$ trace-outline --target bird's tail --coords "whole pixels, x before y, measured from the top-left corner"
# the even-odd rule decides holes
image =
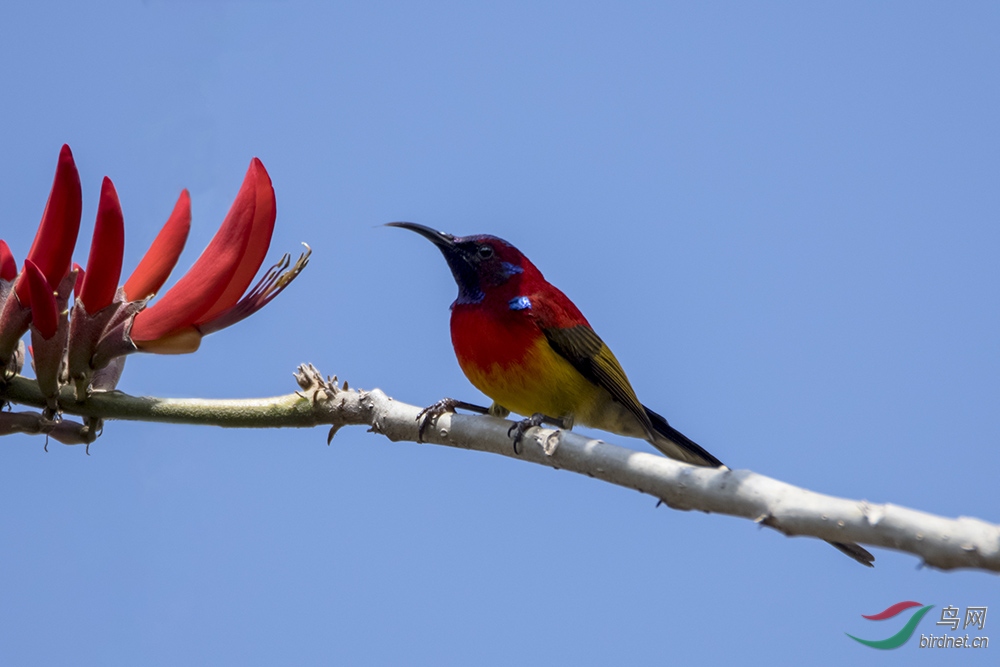
[[[724,467],[723,463],[709,452],[673,427],[659,414],[643,406],[653,428],[649,442],[667,456],[679,460],[696,465],[712,467]],[[826,541],[846,555],[863,565],[873,568],[874,556],[861,546],[853,543]]]
[[[667,456],[679,460],[696,465],[712,467],[722,467],[723,463],[718,459],[692,440],[671,426],[664,417],[644,406],[643,407],[652,425],[652,432],[649,442]]]

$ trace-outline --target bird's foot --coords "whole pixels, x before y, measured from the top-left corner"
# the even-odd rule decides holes
[[[549,424],[561,429],[566,428],[566,422],[562,419],[550,417],[540,413],[535,413],[530,417],[520,421],[512,425],[508,431],[508,437],[512,437],[513,441],[514,454],[520,454],[518,447],[524,436],[527,431],[532,428],[537,427],[544,423]]]
[[[422,443],[425,429],[434,422],[442,415],[448,413],[454,413],[459,408],[483,414],[487,414],[490,410],[484,407],[451,398],[443,398],[420,412],[416,418],[420,425],[418,429],[418,437],[417,442]]]

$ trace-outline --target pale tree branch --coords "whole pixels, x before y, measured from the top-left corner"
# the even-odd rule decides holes
[[[654,496],[675,509],[698,510],[747,518],[788,535],[811,536],[834,542],[852,542],[889,548],[914,554],[927,565],[945,570],[963,568],[1000,572],[1000,526],[970,517],[950,519],[890,504],[878,504],[820,494],[748,471],[694,467],[662,456],[640,452],[563,431],[540,428],[531,429],[515,454],[508,432],[512,422],[493,417],[444,414],[423,435],[424,442],[499,454],[520,460],[578,473]],[[393,400],[380,390],[358,391],[324,378],[311,366],[302,366],[295,375],[302,391],[274,398],[237,400],[163,399],[131,396],[118,392],[97,393],[82,402],[75,402],[69,388],[59,398],[64,413],[95,419],[119,419],[246,428],[331,426],[330,437],[344,425],[364,425],[394,441],[418,441],[418,416],[420,408]],[[0,385],[0,400],[44,408],[45,400],[34,381],[20,376]],[[18,413],[0,413],[20,415],[10,421],[20,424],[25,418]]]

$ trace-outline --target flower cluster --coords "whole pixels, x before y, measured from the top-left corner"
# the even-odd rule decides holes
[[[20,271],[8,245],[0,239],[0,382],[20,372],[25,362],[23,334],[30,333],[30,350],[38,385],[46,399],[47,409],[39,416],[40,430],[67,442],[90,442],[101,424],[93,422],[68,428],[59,418],[59,390],[72,383],[78,401],[95,391],[114,389],[121,375],[126,355],[135,352],[174,354],[196,351],[202,337],[242,320],[267,304],[299,274],[308,262],[309,247],[292,266],[287,254],[248,290],[268,251],[276,216],[275,193],[263,164],[254,157],[234,202],[217,233],[191,269],[151,306],[148,302],[159,292],[178,260],[187,239],[191,218],[189,193],[183,190],[168,220],[130,277],[120,286],[124,248],[124,219],[116,190],[110,178],[103,179],[92,241],[86,269],[72,263],[82,213],[82,187],[70,147],[62,146],[53,185],[35,238]],[[24,413],[0,413],[0,434],[23,429]]]

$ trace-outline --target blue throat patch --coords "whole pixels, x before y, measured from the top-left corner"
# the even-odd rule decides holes
[[[525,296],[519,296],[509,301],[508,305],[510,310],[520,311],[519,310],[531,309],[532,305],[530,299]]]

